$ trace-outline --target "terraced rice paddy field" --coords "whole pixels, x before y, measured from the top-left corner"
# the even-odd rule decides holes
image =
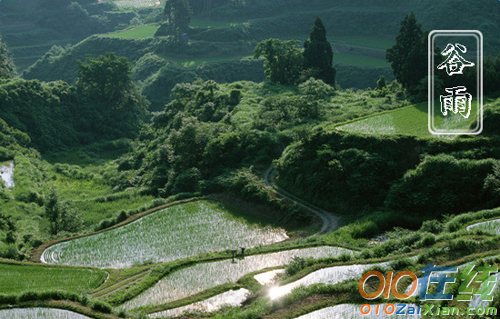
[[[251,293],[249,290],[242,288],[238,290],[231,290],[221,294],[193,304],[182,307],[156,313],[149,315],[150,318],[177,317],[187,312],[191,313],[196,312],[201,312],[208,313],[216,311],[223,307],[227,306],[234,307],[240,306],[247,298]]]
[[[397,134],[410,135],[422,137],[428,137],[433,136],[428,129],[428,103],[421,103],[411,106],[404,107],[393,111],[385,112],[381,114],[377,114],[356,120],[338,127],[337,129],[350,132],[354,132],[366,134]],[[442,129],[457,129],[468,128],[474,117],[472,113],[468,120],[458,115],[444,117],[439,114],[440,110],[436,110],[435,123],[436,127]],[[443,135],[443,137],[448,137],[452,138],[455,136],[449,136]]]
[[[0,318],[5,319],[67,319],[89,319],[91,318],[70,311],[57,309],[43,308],[27,308],[25,309],[18,309],[0,310]]]
[[[219,203],[207,201],[198,201],[171,207],[144,217],[128,225],[102,233],[57,244],[48,248],[43,255],[44,262],[51,264],[57,264],[98,267],[103,268],[124,268],[147,261],[156,262],[165,262],[205,253],[240,247],[252,247],[279,242],[287,238],[285,230],[268,227],[263,228],[256,225],[251,225],[242,218],[237,217]]]
[[[270,295],[271,299],[276,299],[290,293],[294,289],[302,286],[306,287],[315,284],[320,283],[332,285],[344,281],[361,277],[365,271],[376,265],[373,264],[368,264],[364,265],[355,265],[332,267],[322,269],[315,271],[301,279],[283,286],[275,287],[270,290]],[[378,266],[385,267],[390,263],[386,262],[378,264]]]
[[[318,247],[314,248],[299,249],[261,255],[249,256],[242,259],[229,260],[207,263],[203,263],[179,270],[164,278],[155,285],[134,299],[124,304],[122,308],[129,309],[150,305],[158,305],[174,301],[226,283],[231,283],[235,282],[240,278],[249,273],[272,267],[284,266],[290,262],[294,256],[301,257],[311,257],[316,258],[337,256],[347,253],[351,253],[350,251],[342,248],[330,247]]]
[[[467,227],[467,230],[470,230],[479,229],[493,234],[500,235],[500,219],[495,219],[497,220],[492,220],[478,223],[471,225]]]
[[[77,293],[87,293],[89,292],[104,282],[108,274],[104,271],[78,268],[58,267],[36,266],[27,265],[3,264],[0,264],[0,293],[6,294],[19,293],[30,291],[59,290]],[[1,315],[0,318],[5,318]]]

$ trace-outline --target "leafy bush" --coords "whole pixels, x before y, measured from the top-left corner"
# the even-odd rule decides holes
[[[380,232],[380,230],[377,224],[373,221],[367,221],[361,224],[355,224],[352,228],[351,234],[353,238],[370,238],[374,236]]]
[[[486,177],[491,173],[496,162],[492,159],[484,160],[458,160],[452,156],[444,155],[429,156],[413,170],[408,171],[400,181],[393,186],[388,194],[386,204],[389,208],[407,214],[417,214],[421,216],[430,216],[435,218],[445,214],[454,214],[482,208],[494,198],[482,191]]]
[[[443,229],[443,225],[439,221],[434,219],[435,220],[427,220],[422,223],[422,227],[420,229],[421,231],[433,233],[435,234],[439,234]]]
[[[306,267],[306,259],[302,258],[303,257],[294,256],[291,262],[286,266],[285,271],[288,276],[293,276]]]
[[[107,303],[102,301],[96,300],[91,304],[91,308],[94,310],[105,313],[111,313],[112,311],[112,306]]]

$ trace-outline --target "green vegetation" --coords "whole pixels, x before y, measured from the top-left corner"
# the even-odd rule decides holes
[[[154,24],[155,25],[146,25],[134,27],[130,29],[128,29],[124,31],[120,31],[106,34],[105,36],[115,37],[126,38],[130,38],[141,39],[153,37],[155,33],[158,28],[158,25]]]
[[[8,48],[6,44],[1,41],[1,36],[0,38],[0,79],[5,78],[9,78],[13,77],[14,71],[14,66],[13,61]]]
[[[333,52],[331,44],[327,41],[326,34],[326,30],[324,25],[319,17],[315,19],[311,34],[309,39],[305,41],[303,54],[304,60],[304,67],[307,73],[306,77],[312,76],[318,79],[320,79],[327,84],[331,85],[335,85],[335,78],[336,70],[332,67],[333,59]]]
[[[236,218],[220,204],[206,201],[201,201],[178,205],[142,218],[138,221],[122,227],[92,236],[81,238],[51,246],[44,253],[44,260],[49,263],[98,267],[123,268],[146,262],[165,262],[238,246],[251,247],[268,244],[284,240],[286,236],[280,230],[268,228],[264,229],[249,225],[242,220]]]
[[[135,86],[132,82],[130,67],[126,58],[118,57],[113,54],[109,54],[94,59],[90,57],[84,62],[79,63],[79,76],[76,86],[71,86],[63,82],[40,83],[36,80],[29,81],[18,79],[0,83],[0,98],[3,102],[0,117],[6,120],[11,126],[28,134],[32,142],[31,146],[35,146],[39,151],[59,150],[70,145],[88,144],[93,141],[115,139],[121,137],[132,137],[137,132],[140,121],[144,116],[147,108],[147,101],[135,90]],[[102,69],[114,71],[99,75]]]
[[[409,106],[395,110],[372,115],[359,119],[357,119],[337,127],[340,130],[350,132],[368,134],[387,134],[394,135],[398,134],[422,137],[429,137],[434,136],[429,132],[428,125],[428,103],[420,103],[415,105]],[[470,119],[466,119],[459,117],[452,119],[442,116],[440,109],[434,109],[434,124],[436,128],[457,129],[468,129],[471,125],[475,117],[472,113]],[[455,136],[441,136],[449,139],[455,138]],[[475,100],[472,105],[475,105]]]
[[[178,271],[164,278],[155,285],[134,299],[124,304],[125,309],[131,309],[141,307],[158,305],[167,303],[190,296],[213,287],[227,283],[232,283],[236,281],[247,274],[267,268],[283,266],[289,262],[294,256],[301,257],[315,258],[328,257],[334,257],[351,252],[343,248],[322,247],[304,249],[285,251],[270,254],[249,256],[243,259],[227,260],[209,263],[201,263]]]
[[[421,267],[431,263],[441,266],[498,263],[500,203],[500,102],[497,98],[500,69],[495,4],[479,0],[465,10],[449,0],[416,2],[389,0],[382,5],[365,0],[337,1],[303,0],[178,0],[158,1],[36,0],[23,3],[0,1],[2,39],[0,43],[0,166],[13,170],[14,185],[0,182],[0,283],[0,310],[18,306],[18,316],[27,316],[41,308],[67,310],[93,319],[144,319],[148,315],[185,306],[230,298],[230,290],[251,294],[244,304],[242,296],[231,306],[216,309],[213,314],[197,313],[193,317],[268,319],[296,318],[320,309],[365,303],[357,288],[360,275],[372,268],[383,272],[409,270],[421,277]],[[484,135],[445,139],[428,134],[426,100],[426,29],[480,29],[485,36],[484,72],[486,100]],[[475,125],[476,113],[466,121],[449,119],[435,110],[435,127],[469,127]],[[275,288],[260,283],[256,274],[274,274]],[[7,44],[23,74],[15,78]],[[473,68],[467,70],[462,85],[474,86]],[[436,79],[439,87],[458,85],[447,76]],[[438,302],[442,306],[467,307],[451,300]],[[71,265],[39,265],[27,260]],[[404,279],[399,288],[406,289],[410,281]],[[84,266],[111,267],[105,271]],[[447,287],[456,296],[458,286]],[[414,296],[407,302],[419,303]]]
[[[467,230],[474,230],[479,229],[489,233],[496,234],[500,234],[500,220],[491,220],[493,221],[488,221],[475,224],[471,225],[467,227]]]
[[[22,309],[0,310],[0,317],[7,319],[26,318],[49,319],[85,319],[90,318],[76,313],[65,310],[54,309],[40,308],[26,308]]]
[[[10,263],[0,263],[0,269],[2,274],[0,277],[0,294],[19,294],[31,291],[54,291],[58,290],[75,293],[82,294],[88,293],[104,282],[107,276],[106,272],[97,270],[78,268],[58,267],[38,266],[33,264],[29,265]]]

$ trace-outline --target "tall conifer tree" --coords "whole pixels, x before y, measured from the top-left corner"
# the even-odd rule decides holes
[[[327,41],[326,34],[326,30],[324,25],[319,17],[317,17],[314,22],[310,37],[304,44],[304,49],[303,53],[304,59],[304,66],[306,70],[310,70],[309,72],[317,78],[323,80],[326,84],[334,85],[336,72],[332,65],[333,61],[333,52],[331,44]]]

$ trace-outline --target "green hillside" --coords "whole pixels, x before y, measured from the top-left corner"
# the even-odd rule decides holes
[[[465,315],[473,304],[477,317],[497,319],[500,305],[500,288],[492,284],[500,273],[500,58],[485,57],[499,53],[498,1],[322,0],[38,0],[0,1],[0,11],[0,317],[15,318],[144,319],[161,317],[231,319],[309,319],[321,316],[356,316],[361,309],[378,309],[401,303],[439,308],[445,317],[448,310]],[[428,134],[426,29],[480,29],[485,37],[484,82],[484,130],[480,135],[445,138]],[[436,87],[467,86],[477,104],[476,69],[471,67],[452,80],[444,70],[433,79]],[[421,294],[405,295],[416,278],[424,278],[430,272],[455,284],[430,284],[425,301]],[[450,128],[475,126],[475,113],[464,121],[459,114],[450,119],[435,109],[436,125]],[[381,283],[370,274],[393,281],[387,296],[368,297]],[[449,294],[445,300],[429,300],[435,291]]]

